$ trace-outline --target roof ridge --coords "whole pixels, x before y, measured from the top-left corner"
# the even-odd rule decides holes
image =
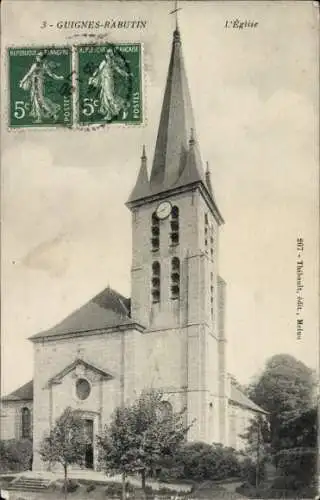
[[[107,288],[111,294],[112,295],[117,299],[118,299],[120,303],[124,310],[126,316],[128,316],[129,312],[129,311],[125,305],[124,302],[124,300],[128,300],[128,298],[123,295],[119,292],[114,289],[108,285]],[[102,291],[101,293],[103,293]]]
[[[84,332],[108,330],[138,323],[132,319],[130,312],[130,298],[126,297],[108,285],[106,288],[69,314],[60,321],[50,328],[44,331],[38,333],[30,337],[30,340],[41,338],[71,334],[81,334]]]
[[[244,406],[254,411],[260,412],[261,413],[268,414],[268,412],[251,400],[248,395],[247,395],[234,383],[233,383],[231,379],[231,385],[235,393],[239,393],[244,399],[244,401],[239,398],[237,399],[230,394],[229,399],[235,403],[241,406]],[[238,394],[234,394],[235,397]]]

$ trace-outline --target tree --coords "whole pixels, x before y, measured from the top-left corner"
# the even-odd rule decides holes
[[[132,448],[134,444],[134,437],[131,433],[130,418],[130,408],[122,407],[118,407],[114,412],[111,419],[110,425],[106,426],[103,433],[97,437],[97,442],[99,449],[99,459],[108,474],[114,474],[121,473],[122,477],[122,498],[125,499],[126,488],[125,487],[126,475],[133,471],[132,462]]]
[[[269,449],[270,435],[270,429],[268,419],[266,415],[259,414],[252,418],[250,424],[242,436],[246,441],[246,446],[245,450],[248,457],[245,466],[251,478],[254,476],[254,485],[258,488],[261,479],[263,479],[265,475],[265,464]]]
[[[299,415],[287,421],[285,426],[283,426],[281,436],[284,439],[288,439],[292,447],[299,448],[317,448],[317,428],[318,416],[316,407],[311,408],[307,408],[301,411]]]
[[[241,437],[246,440],[246,445],[245,450],[247,455],[249,455],[255,462],[259,454],[260,458],[264,457],[268,451],[270,440],[270,428],[268,419],[268,415],[262,415],[258,414],[250,420],[250,423],[245,432]]]
[[[81,464],[85,453],[85,439],[83,421],[77,412],[68,407],[56,421],[55,425],[50,431],[49,436],[45,437],[41,443],[39,452],[44,462],[59,463],[63,466],[64,472],[64,487],[65,499],[67,494],[68,471],[68,467],[73,464]]]
[[[100,450],[100,459],[108,473],[121,473],[124,479],[128,473],[137,473],[141,475],[142,488],[144,492],[146,476],[155,475],[164,457],[173,456],[183,441],[190,427],[184,423],[184,410],[179,412],[168,411],[161,392],[153,390],[143,392],[139,398],[132,404],[126,407],[120,407],[116,409],[112,417],[110,425],[106,426],[104,432],[98,438],[98,443]]]
[[[314,378],[312,370],[292,356],[284,354],[274,356],[267,361],[266,366],[263,372],[249,388],[249,396],[253,401],[264,409],[269,412],[270,416],[271,436],[271,446],[274,453],[283,448],[290,448],[293,444],[294,436],[288,432],[288,422],[298,418],[301,413],[312,407],[313,401]]]

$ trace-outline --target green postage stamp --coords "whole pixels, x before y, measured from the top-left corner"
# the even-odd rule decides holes
[[[80,125],[85,125],[109,123],[119,123],[138,124],[142,122],[142,97],[141,64],[141,45],[131,43],[123,44],[89,45],[85,45],[77,47],[77,116]]]
[[[12,128],[64,126],[69,128],[72,124],[73,118],[72,95],[70,81],[72,73],[72,49],[67,47],[33,48],[28,47],[24,48],[8,48],[9,70],[9,91],[10,95],[9,106],[9,123]]]
[[[140,124],[143,120],[141,64],[141,45],[137,43],[120,43],[122,44],[83,45],[74,48],[68,47],[33,48],[8,48],[9,70],[9,124],[11,128],[38,127],[51,127],[62,126],[66,127],[113,123]]]

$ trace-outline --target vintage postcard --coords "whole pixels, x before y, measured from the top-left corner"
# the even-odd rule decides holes
[[[2,7],[1,161],[2,173],[2,295],[0,443],[0,497],[16,500],[130,498],[313,498],[318,494],[319,258],[319,11],[314,1],[202,1],[4,0]]]

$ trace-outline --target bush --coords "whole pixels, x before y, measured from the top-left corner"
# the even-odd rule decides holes
[[[186,493],[183,491],[177,491],[169,488],[163,487],[156,492],[156,495],[168,496],[170,497],[175,496],[173,497],[182,496],[186,496]]]
[[[233,448],[227,448],[217,444],[211,445],[203,443],[191,443],[183,446],[176,458],[177,463],[182,465],[182,473],[180,476],[181,479],[191,479],[197,481],[215,480],[224,479],[240,475],[240,466],[237,454]]]
[[[257,468],[256,464],[252,459],[248,458],[241,463],[241,476],[247,484],[255,486],[256,484]],[[265,460],[261,460],[259,464],[259,481],[257,482],[261,483],[266,477],[266,468],[265,466],[266,462]]]
[[[105,491],[106,496],[113,497],[122,497],[122,483],[114,482],[109,482]],[[127,481],[125,485],[126,489],[126,493],[134,493],[137,489],[131,484]]]
[[[29,470],[31,469],[32,459],[33,453],[32,446],[32,442],[27,439],[22,440],[12,440],[0,441],[0,468],[1,472],[19,472]]]
[[[65,484],[63,484],[62,489],[63,493],[65,490],[69,493],[71,493],[75,492],[78,488],[79,487],[79,483],[77,481],[70,479],[69,478]]]
[[[117,497],[121,497],[122,495],[122,483],[110,482],[107,487],[105,491],[106,496]]]
[[[97,487],[93,484],[89,484],[86,489],[87,493],[91,493],[90,492],[95,490],[96,488]]]
[[[291,491],[298,490],[301,485],[299,481],[294,475],[285,475],[283,476],[277,476],[273,481],[271,487],[272,490],[286,490]]]
[[[274,482],[284,484],[286,489],[299,490],[302,488],[312,486],[317,473],[317,454],[315,449],[309,448],[294,448],[292,449],[282,450],[277,454],[276,458],[278,466],[277,467],[279,475]]]
[[[162,482],[168,482],[179,479],[184,477],[184,467],[181,461],[181,453],[177,453],[174,457],[166,456],[162,457],[161,464],[158,468],[155,475],[156,479]]]

